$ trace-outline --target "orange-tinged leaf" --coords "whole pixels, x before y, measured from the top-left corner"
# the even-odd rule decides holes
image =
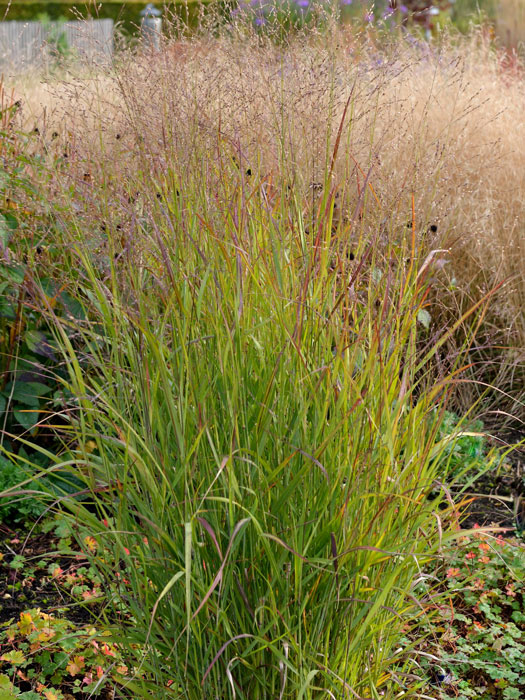
[[[84,656],[75,655],[69,662],[65,670],[72,675],[76,675],[80,674],[83,669],[85,665],[84,660]]]
[[[40,641],[45,642],[50,640],[50,639],[56,635],[56,631],[53,629],[49,627],[44,627],[39,633],[37,638],[39,642]]]
[[[21,634],[23,635],[27,635],[31,633],[34,626],[31,614],[27,612],[21,612],[20,615],[20,621],[17,623]]]
[[[7,661],[11,663],[16,664],[22,663],[26,660],[24,655],[22,651],[18,650],[14,650],[0,656],[0,661]]]
[[[90,536],[86,536],[84,539],[84,543],[87,547],[90,552],[95,552],[97,548],[97,543],[94,537]]]
[[[50,690],[44,692],[44,697],[45,695],[46,700],[60,700],[58,695],[56,691],[52,690]]]

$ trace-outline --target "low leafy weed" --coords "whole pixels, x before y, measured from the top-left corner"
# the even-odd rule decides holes
[[[66,691],[78,698],[86,697],[113,682],[121,683],[128,670],[121,660],[118,648],[91,625],[75,628],[74,624],[66,619],[47,614],[38,609],[31,609],[20,613],[18,621],[12,620],[0,633],[1,651],[0,660],[8,671],[0,676],[0,697],[11,698],[17,697],[24,700],[62,700]]]
[[[1,593],[0,615],[5,621],[0,627],[0,664],[4,674],[0,675],[0,699],[17,697],[23,700],[61,700],[71,694],[78,698],[88,697],[92,692],[97,697],[105,697],[111,686],[121,684],[128,673],[118,648],[109,638],[109,634],[92,613],[100,614],[104,598],[101,581],[88,559],[88,553],[93,553],[95,539],[86,533],[75,533],[71,524],[61,517],[47,520],[32,537],[24,538],[16,533],[5,544],[4,553],[0,553],[0,578],[7,582]],[[83,549],[76,545],[81,542]]]
[[[487,700],[519,700],[525,696],[525,564],[525,546],[516,540],[505,540],[501,535],[494,537],[480,529],[472,535],[461,536],[454,546],[450,546],[445,555],[445,564],[442,574],[446,591],[440,611],[442,622],[426,629],[424,624],[418,626],[418,635],[427,631],[428,641],[420,647],[421,666],[431,685],[437,688],[435,697],[444,700],[449,698]]]

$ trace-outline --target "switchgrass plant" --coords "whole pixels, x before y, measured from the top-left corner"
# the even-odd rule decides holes
[[[310,241],[297,216],[297,229],[280,230],[263,199],[246,197],[240,182],[228,178],[226,204],[220,230],[198,202],[197,182],[190,183],[172,199],[173,213],[163,199],[145,227],[148,244],[134,264],[112,263],[108,279],[102,279],[91,252],[82,241],[75,243],[76,268],[90,311],[90,324],[80,330],[78,353],[58,322],[57,331],[72,373],[68,388],[78,400],[70,434],[75,474],[82,473],[91,495],[89,507],[70,499],[63,502],[98,541],[93,559],[107,583],[108,597],[130,614],[129,625],[114,630],[113,639],[123,646],[135,673],[128,685],[134,697],[270,697],[395,697],[407,684],[390,668],[411,651],[399,648],[400,629],[413,617],[425,613],[432,599],[414,594],[423,566],[437,551],[439,518],[426,498],[446,458],[436,433],[448,382],[430,382],[425,373],[435,348],[418,349],[418,315],[424,303],[430,264],[419,257],[415,235],[392,236],[385,258],[372,240],[359,239],[354,261],[348,261],[348,247],[322,222]]]
[[[328,44],[313,34],[285,47],[245,37],[176,42],[164,52],[123,61],[108,83],[72,84],[55,149],[41,133],[48,170],[40,185],[52,196],[46,267],[54,266],[59,295],[65,288],[84,313],[60,318],[49,294],[38,294],[38,264],[33,271],[32,298],[54,324],[57,347],[70,371],[65,394],[74,397],[61,415],[64,451],[58,458],[46,452],[56,471],[70,470],[86,484],[74,497],[65,493],[61,503],[94,536],[91,557],[106,582],[108,604],[128,613],[128,624],[112,628],[133,672],[127,684],[132,697],[239,698],[393,697],[418,691],[409,670],[411,648],[398,645],[404,625],[433,611],[432,590],[421,568],[437,553],[450,513],[436,511],[443,498],[426,499],[448,466],[447,444],[438,434],[447,397],[463,375],[463,357],[482,321],[492,287],[482,288],[469,306],[462,297],[444,328],[433,321],[431,301],[441,287],[448,255],[431,234],[446,160],[425,161],[427,142],[459,145],[470,127],[468,100],[443,131],[426,132],[429,107],[409,100],[404,74],[431,100],[425,76],[433,75],[448,96],[439,61],[386,60],[362,46]],[[461,103],[463,85],[452,60],[444,73],[456,76],[454,99]],[[392,114],[410,116],[410,125],[395,131],[390,127]],[[445,352],[455,338],[456,355]]]

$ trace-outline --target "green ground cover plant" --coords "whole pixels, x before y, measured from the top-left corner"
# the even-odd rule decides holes
[[[9,669],[0,675],[0,697],[5,699],[18,698],[22,700],[63,700],[65,692],[78,698],[86,698],[98,691],[97,697],[105,697],[103,692],[108,680],[122,683],[129,669],[119,660],[120,654],[112,643],[104,640],[93,626],[76,627],[65,618],[58,618],[47,614],[38,609],[30,609],[20,614],[20,619],[10,624],[0,635],[2,650],[9,649],[0,655],[3,669]],[[35,690],[20,691],[24,685],[34,686]]]
[[[0,503],[0,522],[30,522],[35,520],[44,513],[45,507],[43,503],[35,498],[26,498],[21,502],[15,499],[8,501],[5,497]],[[27,473],[20,469],[10,460],[0,455],[0,491],[4,493],[10,490],[19,490],[21,484],[27,480]],[[34,487],[38,488],[38,483],[34,483]]]
[[[502,444],[490,445],[495,442],[487,432],[482,421],[478,419],[471,419],[466,415],[460,418],[455,412],[445,411],[442,417],[439,429],[439,438],[448,443],[445,449],[445,453],[448,458],[443,474],[444,481],[456,487],[462,484],[467,484],[471,485],[479,481],[482,476],[486,471],[490,471],[496,476],[501,472],[507,471],[509,466],[508,455],[512,450]]]
[[[472,534],[460,536],[455,547],[447,549],[444,559],[444,571],[450,599],[442,601],[440,612],[441,622],[426,628],[428,633],[427,642],[421,647],[420,666],[427,671],[429,683],[436,688],[435,698],[457,698],[464,700],[471,698],[507,700],[522,698],[525,691],[525,616],[524,593],[525,571],[525,549],[522,541],[504,538],[479,529]],[[425,623],[417,628],[419,635]]]
[[[129,674],[119,651],[100,622],[100,611],[104,601],[102,582],[85,554],[96,546],[94,539],[84,532],[78,538],[82,545],[77,547],[71,525],[64,517],[46,518],[28,533],[12,529],[9,536],[3,533],[0,556],[0,580],[5,581],[0,588],[0,669],[0,697],[27,700],[62,700],[66,697],[86,698],[93,696],[101,698],[110,697]]]

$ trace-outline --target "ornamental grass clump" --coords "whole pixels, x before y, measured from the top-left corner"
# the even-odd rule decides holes
[[[72,457],[91,491],[89,507],[73,500],[63,502],[109,554],[93,560],[107,583],[108,597],[130,614],[128,627],[115,629],[113,639],[125,648],[127,666],[136,670],[128,685],[135,697],[147,697],[153,692],[170,697],[315,697],[321,694],[393,697],[406,683],[389,668],[411,652],[398,646],[400,630],[412,617],[426,613],[431,597],[412,595],[423,566],[436,551],[440,521],[426,497],[439,473],[444,446],[438,442],[436,408],[443,404],[448,382],[431,383],[424,374],[434,349],[418,350],[419,314],[424,304],[429,268],[408,235],[387,247],[389,256],[378,255],[373,241],[359,240],[351,264],[344,244],[321,224],[312,242],[302,227],[280,232],[264,202],[244,194],[240,183],[230,179],[223,229],[214,228],[212,213],[192,202],[197,182],[180,191],[180,235],[174,235],[163,199],[149,222],[149,247],[134,264],[114,265],[109,279],[103,280],[88,250],[76,243],[77,264],[92,323],[81,330],[81,345],[89,350],[88,367],[63,334],[62,339],[72,375],[68,388],[78,399],[78,413],[71,424]],[[232,211],[246,222],[240,230]]]
[[[425,161],[423,135],[405,141],[387,125],[411,65],[364,53],[358,62],[314,36],[285,48],[245,38],[174,42],[165,52],[122,61],[115,75],[71,87],[74,112],[65,113],[51,172],[41,185],[53,194],[50,236],[62,266],[62,283],[83,313],[60,319],[48,297],[38,299],[55,331],[56,345],[69,371],[64,394],[73,397],[61,416],[64,450],[52,467],[85,480],[75,497],[65,493],[60,503],[93,535],[92,562],[102,577],[117,620],[125,611],[128,623],[112,629],[130,671],[127,684],[132,697],[241,698],[395,697],[418,689],[410,670],[411,647],[398,645],[404,626],[418,616],[430,615],[435,604],[422,567],[437,552],[454,509],[443,504],[439,482],[450,456],[438,432],[448,395],[463,374],[462,352],[471,342],[491,290],[482,289],[474,304],[463,304],[444,329],[432,324],[430,300],[438,296],[449,253],[432,238],[433,197],[445,160]],[[461,106],[446,135],[453,146],[464,134],[458,125],[470,113]],[[458,345],[454,357],[445,352],[453,338]]]

